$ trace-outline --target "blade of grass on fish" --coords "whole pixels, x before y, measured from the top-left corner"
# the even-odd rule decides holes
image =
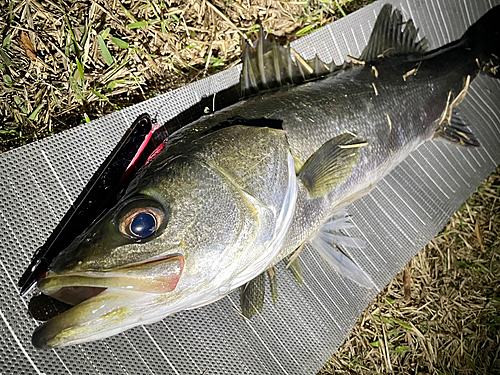
[[[98,38],[98,44],[102,54],[108,66],[111,66],[114,62],[114,60],[103,39],[101,35],[98,35],[97,40]]]

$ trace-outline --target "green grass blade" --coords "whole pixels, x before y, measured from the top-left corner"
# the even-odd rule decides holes
[[[128,24],[125,26],[129,29],[134,29],[146,26],[150,23],[147,21],[139,21],[141,22],[136,22]]]
[[[43,103],[39,105],[32,113],[29,117],[30,120],[35,120],[36,117],[38,113],[44,105],[44,103]]]
[[[125,49],[129,48],[129,44],[121,39],[114,37],[110,37],[111,42],[118,46],[119,47]]]
[[[7,67],[11,66],[11,61],[7,54],[2,50],[4,49],[0,49],[0,55],[4,62]]]
[[[103,31],[101,35],[103,40],[105,40],[109,34],[110,33],[110,29],[109,27],[107,28]]]
[[[105,43],[102,37],[100,35],[97,37],[98,41],[99,47],[105,60],[109,67],[110,66],[114,63],[114,60]]]
[[[2,44],[2,48],[4,48],[9,44],[10,40],[12,34],[9,33],[3,40]]]
[[[84,81],[84,71],[83,66],[80,61],[80,60],[77,59],[76,62],[77,63],[77,67],[80,77],[82,81],[83,83]]]
[[[336,3],[338,9],[341,13],[343,16],[344,17],[348,16],[347,15],[346,13],[341,6],[337,0]]]
[[[315,24],[311,24],[306,26],[300,30],[299,29],[296,33],[297,36],[302,36],[307,34],[311,32],[312,32],[316,25]]]

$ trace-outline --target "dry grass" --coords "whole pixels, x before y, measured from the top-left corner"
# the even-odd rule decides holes
[[[219,1],[111,0],[71,1],[0,0],[0,152],[60,131],[144,100],[158,94],[181,86],[239,63],[241,40],[255,33],[259,21],[267,31],[292,39],[307,33],[354,9],[350,3],[354,0],[340,2],[327,0],[310,2],[264,1]]]
[[[0,0],[0,152],[55,133],[204,77],[238,63],[241,39],[253,36],[259,19],[267,30],[290,40],[307,33],[364,5],[368,0],[334,1],[222,1],[108,0],[74,1]],[[451,374],[500,373],[500,344],[499,247],[500,221],[498,217],[500,178],[498,169],[453,217],[443,232],[418,254],[365,311],[344,345],[323,369],[321,374],[390,373],[407,374]]]

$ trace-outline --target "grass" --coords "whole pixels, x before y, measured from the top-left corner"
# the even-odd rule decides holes
[[[33,2],[0,0],[0,151],[4,151],[42,138],[139,102],[169,90],[174,89],[239,63],[241,39],[254,36],[259,21],[265,29],[290,40],[310,32],[355,9],[356,5],[367,1],[273,2],[255,1],[251,3],[246,1],[181,2],[160,0],[121,0],[94,2],[61,1]]]
[[[369,2],[365,0],[336,1],[332,0],[279,2],[253,1],[203,1],[181,2],[161,0],[109,0],[78,2],[73,0],[36,2],[0,0],[0,152],[43,138],[215,73],[239,63],[241,39],[254,37],[260,21],[265,29],[290,41],[348,14]],[[319,374],[457,374],[500,373],[499,217],[500,170],[497,170],[457,212],[440,234],[423,249],[365,310],[345,343]]]

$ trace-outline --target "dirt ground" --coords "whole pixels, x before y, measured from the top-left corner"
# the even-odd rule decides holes
[[[210,75],[239,63],[241,40],[254,37],[259,23],[267,30],[290,41],[344,16],[370,2],[365,0],[275,1],[215,1],[115,0],[67,1],[0,0],[0,152],[35,141]],[[496,170],[453,216],[442,232],[423,249],[378,296],[366,309],[344,344],[323,368],[319,374],[487,374],[500,373],[500,252],[499,248],[500,220],[500,169]]]

